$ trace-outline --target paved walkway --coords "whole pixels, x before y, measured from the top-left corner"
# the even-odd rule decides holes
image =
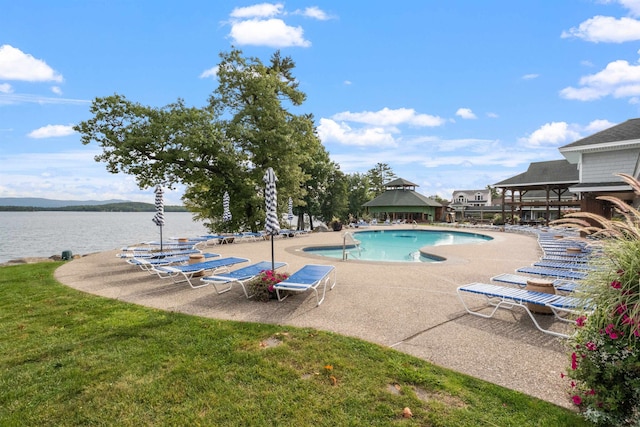
[[[292,272],[308,263],[336,265],[337,284],[319,307],[315,307],[315,297],[310,293],[294,295],[282,302],[263,303],[245,299],[240,287],[218,296],[211,286],[193,290],[186,284],[173,284],[128,265],[111,251],[86,256],[69,262],[57,269],[55,276],[62,283],[83,291],[141,305],[213,318],[316,328],[362,339],[390,347],[445,367],[570,408],[571,404],[560,376],[569,365],[563,340],[539,332],[523,310],[503,310],[492,320],[466,314],[456,295],[456,286],[477,281],[488,281],[491,276],[512,271],[540,259],[540,251],[534,236],[485,230],[479,232],[494,237],[492,241],[477,244],[433,247],[430,252],[448,258],[444,263],[388,263],[333,260],[301,252],[301,247],[329,244],[341,244],[342,232],[315,233],[302,237],[278,239],[274,242],[276,260],[289,263],[287,271]],[[270,241],[261,241],[216,246],[205,250],[227,256],[241,256],[254,262],[271,259]],[[542,325],[551,324],[551,316],[540,316]]]

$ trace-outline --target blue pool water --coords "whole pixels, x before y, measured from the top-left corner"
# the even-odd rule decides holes
[[[419,250],[426,246],[432,246],[466,244],[474,244],[488,241],[493,238],[481,234],[455,231],[423,230],[377,230],[353,232],[354,238],[360,242],[358,246],[348,248],[348,259],[355,259],[369,261],[416,262],[435,262],[444,260],[434,256],[427,256]],[[314,247],[304,248],[305,252],[328,257],[342,259],[343,255],[343,247]]]

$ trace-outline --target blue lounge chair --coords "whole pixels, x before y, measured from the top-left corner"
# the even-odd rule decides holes
[[[202,276],[201,281],[213,285],[217,293],[220,294],[224,293],[230,290],[234,284],[238,284],[241,286],[246,297],[250,298],[255,295],[249,295],[245,285],[249,281],[253,279],[263,271],[272,269],[272,264],[271,261],[264,261],[232,271],[203,277]],[[277,269],[287,265],[285,262],[276,262],[273,266]],[[224,289],[219,289],[218,286],[224,286]]]
[[[320,265],[308,264],[303,267],[294,273],[287,279],[275,285],[276,293],[279,301],[283,301],[288,296],[288,292],[305,292],[309,290],[313,290],[316,296],[317,302],[316,306],[319,306],[324,300],[328,283],[333,279],[330,289],[333,289],[336,283],[336,271],[334,266],[330,265]],[[319,297],[318,287],[323,284],[322,298]]]
[[[532,267],[526,267],[518,268],[515,272],[522,273],[533,274],[550,277],[562,278],[576,280],[581,280],[587,278],[587,273],[579,271],[574,271],[556,268],[551,268],[531,266]]]
[[[578,270],[582,271],[587,270],[595,270],[595,267],[587,263],[573,262],[551,261],[545,260],[534,262],[533,266],[541,267],[562,269],[573,270]]]
[[[530,277],[508,273],[504,273],[491,278],[492,281],[517,285],[521,287],[525,287]],[[554,287],[557,291],[570,292],[574,291],[578,284],[574,281],[563,279],[553,279],[552,282]]]
[[[140,267],[144,271],[154,273],[153,267],[160,266],[164,266],[176,264],[186,264],[190,259],[190,255],[180,255],[176,256],[170,256],[158,258],[129,258],[125,261],[131,265]],[[203,253],[204,258],[206,259],[219,257],[219,254],[211,253]]]
[[[514,307],[519,307],[525,310],[538,330],[551,335],[564,338],[569,338],[569,334],[559,332],[548,329],[542,328],[529,308],[527,304],[535,304],[547,307],[551,309],[556,319],[568,323],[573,323],[574,320],[565,318],[563,315],[569,313],[577,313],[580,307],[573,305],[579,302],[578,298],[565,297],[557,295],[503,286],[480,283],[472,283],[457,288],[457,294],[465,309],[468,313],[485,318],[492,318],[499,308],[505,308],[510,309]],[[486,298],[489,305],[494,308],[487,314],[472,310],[469,307],[462,296],[463,293],[475,294]]]
[[[246,258],[230,257],[224,258],[216,259],[188,265],[166,266],[162,266],[154,267],[153,270],[160,278],[164,279],[169,278],[173,279],[174,283],[188,282],[193,289],[209,285],[209,283],[204,283],[200,285],[194,285],[191,280],[196,276],[197,278],[206,271],[211,271],[214,273],[220,271],[228,271],[228,266],[250,261]]]
[[[161,258],[170,256],[185,255],[200,253],[201,251],[194,249],[181,249],[157,251],[145,250],[130,250],[123,248],[123,252],[116,255],[117,257],[122,258]]]

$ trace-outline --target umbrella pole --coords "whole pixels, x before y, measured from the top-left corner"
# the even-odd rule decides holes
[[[275,266],[274,247],[274,234],[272,233],[270,241],[271,241],[271,249],[272,267],[272,273],[275,273]]]
[[[162,225],[159,226],[160,230],[160,250],[162,253],[163,249],[163,242],[162,227],[163,229]]]

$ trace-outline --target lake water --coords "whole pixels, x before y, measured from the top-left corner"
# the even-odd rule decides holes
[[[160,229],[152,221],[155,212],[126,213],[122,212],[0,212],[0,264],[16,258],[32,257],[49,257],[53,255],[61,255],[63,251],[69,250],[74,254],[84,255],[96,252],[115,249],[146,241],[158,241],[160,237]],[[191,213],[165,212],[165,225],[162,231],[165,240],[170,237],[192,237],[209,233],[202,223],[193,221]]]

